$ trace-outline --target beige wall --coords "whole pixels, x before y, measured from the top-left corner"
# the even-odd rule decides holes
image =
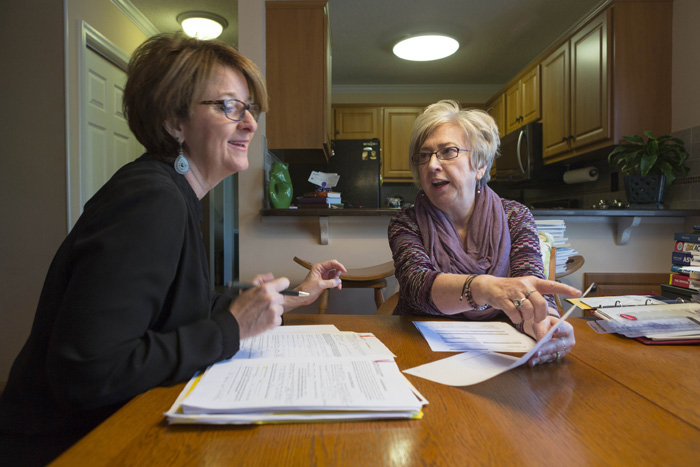
[[[1,222],[0,227],[0,361],[0,381],[6,380],[10,366],[29,332],[45,273],[53,254],[66,232],[65,127],[64,87],[63,16],[61,2],[42,0],[38,2],[0,2],[0,62],[4,65],[0,77],[0,90],[3,111],[0,116],[0,138],[3,154],[0,175]],[[30,29],[38,34],[26,35]]]
[[[0,122],[0,139],[3,145],[3,166],[0,172],[0,189],[3,221],[0,230],[0,339],[0,381],[5,381],[12,363],[28,336],[45,275],[52,258],[68,230],[67,175],[67,128],[70,128],[71,160],[77,160],[78,142],[78,81],[77,70],[80,21],[84,20],[124,52],[129,53],[146,38],[109,0],[69,0],[64,18],[64,2],[53,0],[35,0],[31,2],[0,2],[0,32],[3,46],[0,50],[0,57],[4,70],[0,75],[3,110]],[[66,96],[66,51],[69,65],[68,92]],[[71,115],[69,125],[66,117],[67,105]],[[77,170],[77,163],[72,163],[73,170]]]
[[[672,111],[672,131],[679,131],[700,125],[700,85],[698,79],[700,75],[700,29],[697,24],[700,19],[700,0],[674,0],[673,13],[673,28],[672,93],[673,102]]]

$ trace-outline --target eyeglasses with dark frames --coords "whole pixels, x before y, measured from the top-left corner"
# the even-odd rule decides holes
[[[416,165],[421,165],[425,164],[429,162],[433,155],[435,155],[437,159],[442,161],[457,158],[460,152],[471,152],[467,149],[463,149],[456,147],[446,147],[434,152],[426,152],[416,153],[412,155],[412,162]]]
[[[225,100],[209,100],[201,101],[200,104],[209,105],[219,105],[224,112],[226,117],[230,120],[237,122],[242,120],[245,115],[245,111],[249,111],[257,123],[260,113],[260,106],[257,104],[247,104],[237,99],[227,99]]]

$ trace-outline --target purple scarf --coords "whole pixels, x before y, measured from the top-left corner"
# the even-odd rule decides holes
[[[416,198],[415,209],[418,224],[423,240],[424,247],[435,267],[441,272],[461,274],[486,274],[508,278],[510,269],[510,252],[511,242],[507,219],[500,197],[485,184],[480,193],[476,193],[474,209],[467,227],[466,251],[454,226],[439,209],[434,206],[422,190]]]

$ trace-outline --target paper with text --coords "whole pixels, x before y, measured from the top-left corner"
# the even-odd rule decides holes
[[[544,337],[540,340],[525,354],[520,358],[489,352],[467,352],[406,370],[403,372],[443,384],[454,386],[466,386],[476,384],[487,380],[527,362],[537,351],[545,343],[550,340],[557,328],[569,317],[577,306],[572,305],[556,324],[551,328]],[[591,289],[592,285],[582,295],[586,295]]]
[[[406,383],[394,361],[376,361],[368,359],[345,359],[283,360],[228,360],[210,368],[182,404],[183,413],[242,413],[259,411],[276,412],[325,409],[330,410],[420,410],[421,404]]]
[[[535,342],[532,338],[519,332],[509,323],[501,322],[480,322],[446,321],[414,321],[414,325],[419,329],[433,351],[437,352],[444,351],[481,351],[504,352],[526,352],[534,346]]]
[[[267,358],[300,358],[304,357],[313,358],[331,357],[362,356],[376,358],[395,358],[394,354],[371,333],[337,332],[308,332],[304,333],[286,332],[268,332],[241,341],[239,350],[233,359]]]

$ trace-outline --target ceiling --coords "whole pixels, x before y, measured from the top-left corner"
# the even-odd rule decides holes
[[[384,85],[503,85],[534,59],[573,25],[605,0],[328,0],[330,16],[333,61],[332,82],[334,86]],[[225,17],[229,23],[221,38],[232,45],[237,46],[237,0],[131,0],[132,4],[161,32],[170,32],[180,29],[176,19],[179,13],[194,10],[207,11]],[[396,57],[390,52],[395,42],[407,36],[442,32],[458,40],[461,46],[453,56],[434,62],[407,62]]]

